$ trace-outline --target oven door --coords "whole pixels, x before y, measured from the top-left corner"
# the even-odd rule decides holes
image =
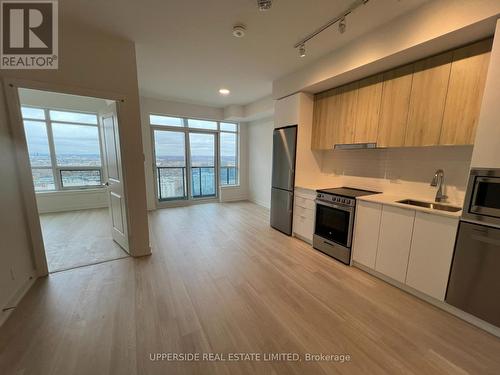
[[[472,213],[500,218],[500,178],[496,177],[476,177],[469,211]]]
[[[322,237],[322,238],[341,245],[347,248],[350,248],[352,239],[352,230],[354,207],[338,205],[317,200],[316,205],[315,235]]]

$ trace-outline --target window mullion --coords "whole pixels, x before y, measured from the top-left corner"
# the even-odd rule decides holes
[[[54,178],[55,190],[62,190],[62,186],[59,173],[57,169],[57,161],[53,136],[52,124],[50,118],[49,109],[45,108],[44,110],[46,119],[47,134],[50,154],[52,171]]]

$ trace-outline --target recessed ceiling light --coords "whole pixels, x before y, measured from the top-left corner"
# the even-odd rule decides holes
[[[224,96],[226,96],[230,94],[230,90],[229,89],[221,88],[220,90],[219,88],[219,93]]]

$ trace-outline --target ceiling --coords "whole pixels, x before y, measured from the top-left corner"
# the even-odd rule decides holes
[[[341,35],[334,25],[307,44],[307,56],[301,59],[293,46],[297,41],[346,9],[353,0],[274,0],[272,10],[265,12],[259,12],[255,0],[103,0],[66,0],[60,3],[62,16],[115,35],[135,41],[136,47],[139,87],[141,95],[220,107],[235,104],[244,105],[271,94],[273,80],[300,68],[369,31],[423,4],[426,0],[372,0],[347,17],[347,31]],[[238,39],[233,37],[231,31],[235,23],[244,23],[247,28],[246,37]],[[232,93],[226,97],[219,96],[218,89],[222,87],[230,89]]]

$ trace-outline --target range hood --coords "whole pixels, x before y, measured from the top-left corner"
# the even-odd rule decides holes
[[[377,147],[376,143],[356,143],[352,144],[335,144],[333,149],[336,150],[340,150],[359,149],[373,149],[377,148]]]

